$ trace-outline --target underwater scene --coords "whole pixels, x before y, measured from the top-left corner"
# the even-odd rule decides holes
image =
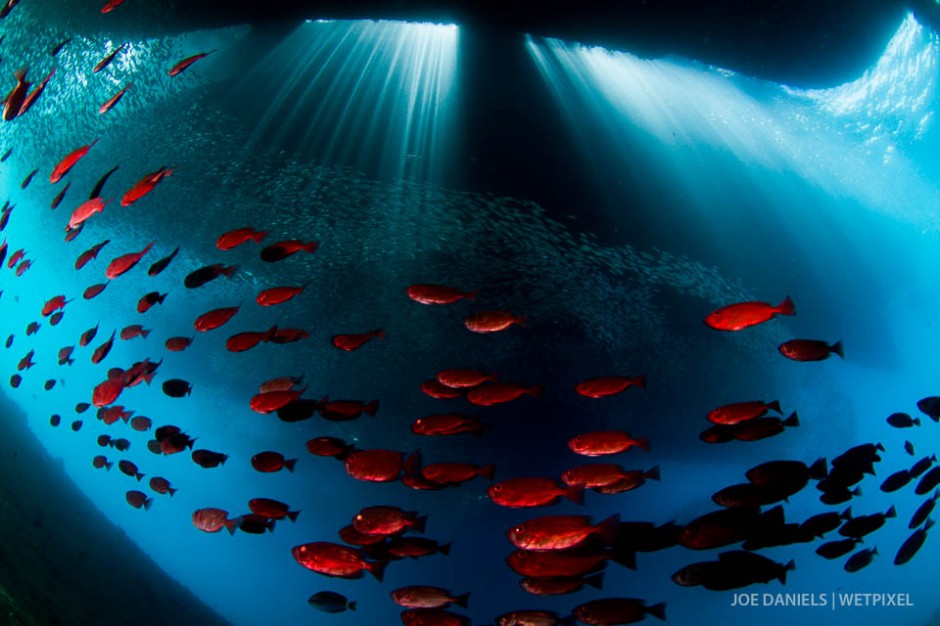
[[[1,520],[0,622],[18,625],[229,624],[241,626],[360,625],[744,624],[932,624],[940,622],[934,504],[940,496],[937,269],[940,265],[940,36],[913,13],[893,15],[874,53],[848,81],[780,82],[682,55],[651,55],[523,31],[497,31],[440,20],[335,19],[331,16],[208,25],[177,22],[169,2],[6,0],[0,9],[0,203]]]

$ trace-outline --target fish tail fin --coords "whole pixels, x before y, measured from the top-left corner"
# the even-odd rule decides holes
[[[516,316],[514,320],[517,324],[521,326],[525,326],[526,320],[526,316],[525,314],[521,314],[517,316]]]
[[[386,336],[386,331],[383,329],[375,329],[377,330],[373,331],[373,336],[377,339],[384,339]]]
[[[827,461],[825,457],[819,457],[808,469],[808,473],[811,478],[818,480],[820,480],[828,476]]]
[[[415,450],[404,459],[403,464],[403,470],[405,473],[413,476],[418,474],[422,459],[420,450]]]
[[[259,243],[263,241],[269,233],[269,231],[255,231],[251,237],[252,241],[256,243]]]
[[[156,301],[161,304],[164,302],[166,297],[167,297],[168,293],[163,293],[165,294],[158,294]]]
[[[648,452],[650,448],[649,439],[644,437],[636,438],[636,445],[644,451]]]
[[[113,462],[105,462],[105,467],[107,471],[109,471],[113,465]]]
[[[347,606],[348,610],[352,611],[356,611],[357,603],[358,602],[354,600],[347,602]]]
[[[72,358],[68,358],[67,360],[66,358],[66,363],[70,366],[74,363],[74,359]]]
[[[437,552],[443,555],[448,556],[452,547],[452,543],[448,542],[437,547]]]
[[[780,573],[778,577],[777,577],[781,584],[786,584],[787,572],[795,569],[795,561],[791,559],[788,563],[780,568]]]
[[[896,509],[894,505],[892,505],[885,514],[885,518],[893,518],[897,516]]]
[[[140,482],[145,475],[139,472],[138,471],[135,475],[138,482]]]
[[[634,382],[635,386],[639,387],[641,389],[645,390],[647,383],[647,379],[646,374],[635,377]]]
[[[539,385],[534,386],[529,388],[526,391],[527,394],[539,399],[543,398],[543,390],[544,392],[543,386]]]
[[[266,342],[270,342],[276,334],[278,330],[277,324],[269,328],[263,337],[261,341]]]
[[[224,524],[225,527],[232,536],[234,536],[235,532],[239,525],[242,517],[232,519],[228,519]]]
[[[494,478],[496,466],[495,463],[491,463],[482,467],[479,474],[488,480],[493,480]]]
[[[614,552],[612,557],[614,561],[623,566],[634,571],[637,570],[636,553],[634,550],[626,549],[619,549]]]
[[[848,520],[852,518],[852,508],[853,507],[849,506],[840,514],[840,518],[843,519]]]
[[[775,400],[766,404],[766,409],[774,411],[781,414],[783,413],[780,405],[779,400]]]
[[[140,334],[145,338],[147,338],[149,335],[151,331],[150,329],[141,329],[141,330]]]
[[[380,582],[382,582],[384,578],[384,572],[388,562],[370,562],[365,564],[365,569],[366,569]]]
[[[463,294],[463,298],[472,300],[476,298],[478,296],[479,290],[474,290]]]
[[[179,489],[175,488],[169,487],[168,490],[170,496],[172,497],[178,490]]]
[[[873,556],[879,554],[878,551],[877,546],[873,548],[872,549],[871,553]]]
[[[413,529],[418,532],[424,533],[426,525],[427,519],[427,515],[415,517],[412,526]]]
[[[296,522],[296,520],[300,512],[299,510],[297,511],[287,511],[286,515],[292,522]]]
[[[835,353],[844,359],[844,354],[842,341],[840,339],[830,347],[830,351]]]
[[[221,273],[225,275],[227,278],[231,278],[235,273],[239,267],[238,265],[233,265],[222,268]]]
[[[661,466],[657,465],[652,468],[643,474],[644,477],[653,480],[660,481],[661,477],[660,471],[660,467]]]
[[[371,417],[375,416],[378,409],[379,404],[379,400],[376,399],[366,404],[363,410],[365,413]]]
[[[147,254],[153,246],[155,242],[151,241],[140,253],[141,258],[142,257]]]
[[[781,423],[786,427],[795,427],[800,425],[800,421],[799,421],[797,412],[795,410],[789,417]]]
[[[229,457],[229,455],[223,454],[223,458],[220,461],[220,465],[223,465],[223,467],[225,463]]]
[[[616,542],[619,532],[620,521],[621,522],[619,513],[612,515],[597,525],[596,530],[606,544],[611,545]]]
[[[604,572],[599,572],[595,574],[587,577],[583,579],[583,583],[596,589],[602,589],[603,587]]]
[[[469,597],[471,592],[468,592],[461,595],[454,597],[452,601],[456,605],[462,608],[468,608]]]
[[[153,500],[152,498],[145,498],[144,504],[143,507],[145,510],[149,510],[151,508]]]
[[[583,505],[585,488],[584,484],[570,485],[565,489],[564,494],[565,497],[579,505]]]
[[[24,65],[18,69],[14,72],[14,76],[18,82],[22,82],[25,78],[28,71],[28,65]]]
[[[297,459],[292,459],[288,460],[284,460],[284,466],[289,472],[293,472],[297,461]]]
[[[319,243],[316,241],[310,241],[312,242],[305,243],[301,245],[301,249],[308,253],[314,253],[318,247]]]
[[[796,314],[795,306],[792,300],[789,295],[785,299],[777,308],[777,313],[784,315],[789,315],[791,316]]]
[[[924,526],[924,530],[925,532],[934,526],[936,522],[932,518],[928,518],[925,523]]]
[[[915,426],[920,426],[921,424],[920,418],[914,418],[913,417],[912,422]]]
[[[646,608],[646,612],[651,615],[662,621],[666,621],[665,609],[666,607],[665,603],[659,603],[652,606]]]

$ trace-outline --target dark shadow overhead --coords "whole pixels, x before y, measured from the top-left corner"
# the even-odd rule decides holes
[[[908,10],[914,10],[923,23],[939,24],[940,8],[931,0],[597,0],[547,0],[538,4],[508,0],[242,0],[162,0],[170,10],[152,26],[156,33],[240,24],[315,19],[393,19],[455,23],[464,28],[512,31],[595,44],[653,57],[675,54],[759,77],[800,86],[827,86],[855,78],[874,61]],[[141,28],[141,17],[130,2],[109,15],[103,29]]]

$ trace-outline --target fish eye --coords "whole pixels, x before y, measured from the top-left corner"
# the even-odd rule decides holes
[[[519,534],[523,534],[525,531],[525,527],[520,525],[520,526],[515,527],[513,530],[514,533]]]
[[[517,554],[519,559],[523,559],[527,558],[528,554],[528,551],[524,550],[520,550]]]
[[[502,490],[502,485],[500,484],[496,484],[491,486],[491,488],[494,490],[492,491],[498,492]]]
[[[363,517],[361,514],[357,514],[355,517],[355,520],[360,521],[364,518]]]

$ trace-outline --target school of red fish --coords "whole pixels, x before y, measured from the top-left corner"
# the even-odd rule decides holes
[[[795,563],[778,563],[757,553],[761,548],[816,541],[835,530],[842,538],[820,544],[815,553],[828,560],[848,556],[843,569],[852,573],[871,564],[877,548],[856,549],[858,543],[897,515],[896,509],[856,516],[850,508],[820,513],[798,523],[786,521],[780,503],[815,482],[823,505],[839,506],[861,495],[858,485],[874,468],[885,448],[879,443],[858,444],[827,461],[772,460],[746,470],[746,481],[724,488],[711,497],[719,509],[683,524],[622,521],[619,514],[597,522],[588,516],[534,514],[564,499],[583,504],[586,492],[610,497],[661,479],[660,467],[629,469],[611,460],[648,451],[653,443],[640,434],[610,429],[585,431],[564,441],[571,453],[584,458],[556,476],[510,476],[496,480],[496,465],[461,462],[424,463],[418,451],[360,448],[336,437],[320,436],[305,442],[309,455],[341,462],[351,480],[402,484],[414,490],[435,491],[481,479],[488,482],[485,492],[494,506],[519,509],[520,521],[505,532],[511,552],[505,561],[533,598],[600,589],[608,562],[636,569],[636,554],[680,546],[694,551],[737,546],[710,560],[694,562],[672,574],[676,585],[728,590],[785,579]],[[291,549],[297,564],[326,577],[383,579],[385,568],[400,559],[449,554],[451,544],[419,536],[433,519],[386,503],[362,508],[337,534],[338,542],[320,536]],[[220,468],[230,457],[223,452],[194,447],[195,439],[175,424],[159,425],[118,403],[125,389],[159,380],[163,394],[180,399],[200,392],[188,381],[163,375],[159,350],[142,361],[109,368],[74,412],[97,409],[97,418],[108,426],[123,422],[136,432],[154,432],[148,450],[162,456],[189,452],[194,463],[204,468]],[[30,337],[46,322],[55,327],[75,298],[94,299],[125,273],[147,282],[138,264],[149,260],[148,277],[157,277],[177,257],[179,247],[154,259],[154,241],[119,249],[106,264],[96,261],[111,242],[103,239],[76,255],[74,266],[60,268],[83,278],[89,265],[100,276],[85,287],[49,297],[25,331]],[[302,374],[263,379],[247,402],[252,411],[293,423],[315,417],[340,423],[378,414],[380,399],[311,399]],[[498,372],[457,367],[436,372],[414,390],[436,399],[482,407],[541,400],[544,387],[536,381],[505,380]],[[241,270],[222,261],[226,252],[244,246],[260,245],[260,263],[290,263],[291,256],[316,254],[322,243],[260,224],[220,232],[215,240],[220,261],[190,270],[182,288],[196,289]],[[800,425],[795,410],[786,418],[780,400],[742,398],[739,402],[702,410],[709,425],[699,437],[706,444],[753,441],[779,435]],[[519,609],[494,618],[500,626],[550,626],[554,624],[629,624],[650,616],[665,621],[666,605],[630,597],[604,597],[573,605],[569,615],[538,609]],[[524,312],[497,309],[473,310],[478,285],[403,284],[400,294],[418,306],[447,307],[468,333],[510,333],[527,322]],[[73,207],[63,223],[67,243],[73,241],[114,201],[100,195],[114,169],[104,173],[87,199],[68,198],[73,171],[100,140],[93,137],[55,162],[32,171],[20,187],[25,190],[38,171],[50,171],[49,185],[64,185],[51,203]],[[37,360],[54,359],[61,367],[70,367],[83,349],[96,367],[106,360],[115,341],[146,341],[154,331],[138,323],[101,332],[97,323],[52,356],[28,349],[9,382],[18,389]],[[446,626],[471,623],[453,608],[467,608],[470,596],[427,584],[392,589],[390,599],[404,609],[400,618],[407,626]],[[928,496],[910,520],[911,535],[896,552],[895,565],[907,563],[925,543],[940,480],[936,456],[926,457],[885,479],[879,488],[893,493],[917,479],[916,494]],[[286,519],[296,521],[300,512],[278,499],[253,498],[243,513],[205,507],[192,512],[192,524],[198,531],[264,534]],[[705,325],[717,331],[738,332],[797,312],[789,296],[777,305],[757,301],[731,303],[703,316]],[[451,409],[413,419],[409,431],[423,438],[485,436],[495,427],[478,416]],[[569,392],[598,403],[620,394],[646,392],[647,375],[636,372],[599,372],[595,378],[571,382]],[[3,101],[3,120],[13,123],[29,111],[55,76],[55,69],[34,88],[25,67],[13,73],[14,82]],[[193,320],[194,335],[164,338],[162,348],[172,352],[188,351],[202,333],[219,332],[246,305],[242,303],[207,310]],[[230,352],[246,352],[265,342],[288,343],[309,338],[307,330],[272,326],[229,336],[225,345]],[[781,356],[801,363],[843,356],[842,343],[796,337],[777,346]],[[121,207],[147,202],[161,185],[172,184],[173,167],[155,166],[119,197]],[[329,342],[339,351],[382,350],[385,329],[338,329]],[[292,472],[306,461],[263,449],[247,460],[258,473]],[[254,297],[259,307],[279,307],[304,293],[308,283],[267,286]],[[5,239],[0,244],[0,264],[21,278],[33,264],[28,251]],[[311,596],[308,603],[325,613],[355,610],[357,601],[326,591]],[[142,315],[155,306],[172,306],[172,288],[149,290],[129,305]],[[153,505],[155,496],[134,488],[125,493],[127,504],[144,511]],[[147,482],[152,493],[172,497],[179,487],[156,475]],[[936,423],[940,418],[940,396],[919,400],[918,409]],[[893,428],[917,428],[921,419],[894,412],[886,421]],[[175,77],[214,51],[195,53],[167,70]],[[101,116],[115,109],[133,82],[129,82],[97,109]],[[117,469],[138,483],[145,477],[133,461],[121,458]],[[131,442],[102,433],[97,445],[125,452]],[[120,44],[88,71],[102,72],[126,46]],[[94,468],[110,471],[114,462],[102,453],[90,460]],[[8,200],[0,214],[0,232],[6,228],[15,208]],[[111,0],[100,10],[104,15],[121,6],[122,0]],[[14,8],[17,0],[8,0],[0,17]],[[54,414],[49,423],[56,428],[63,418]],[[52,378],[42,384],[48,392],[57,382]],[[70,427],[78,433],[83,422],[78,418]],[[11,334],[5,345],[10,350],[16,338]]]

